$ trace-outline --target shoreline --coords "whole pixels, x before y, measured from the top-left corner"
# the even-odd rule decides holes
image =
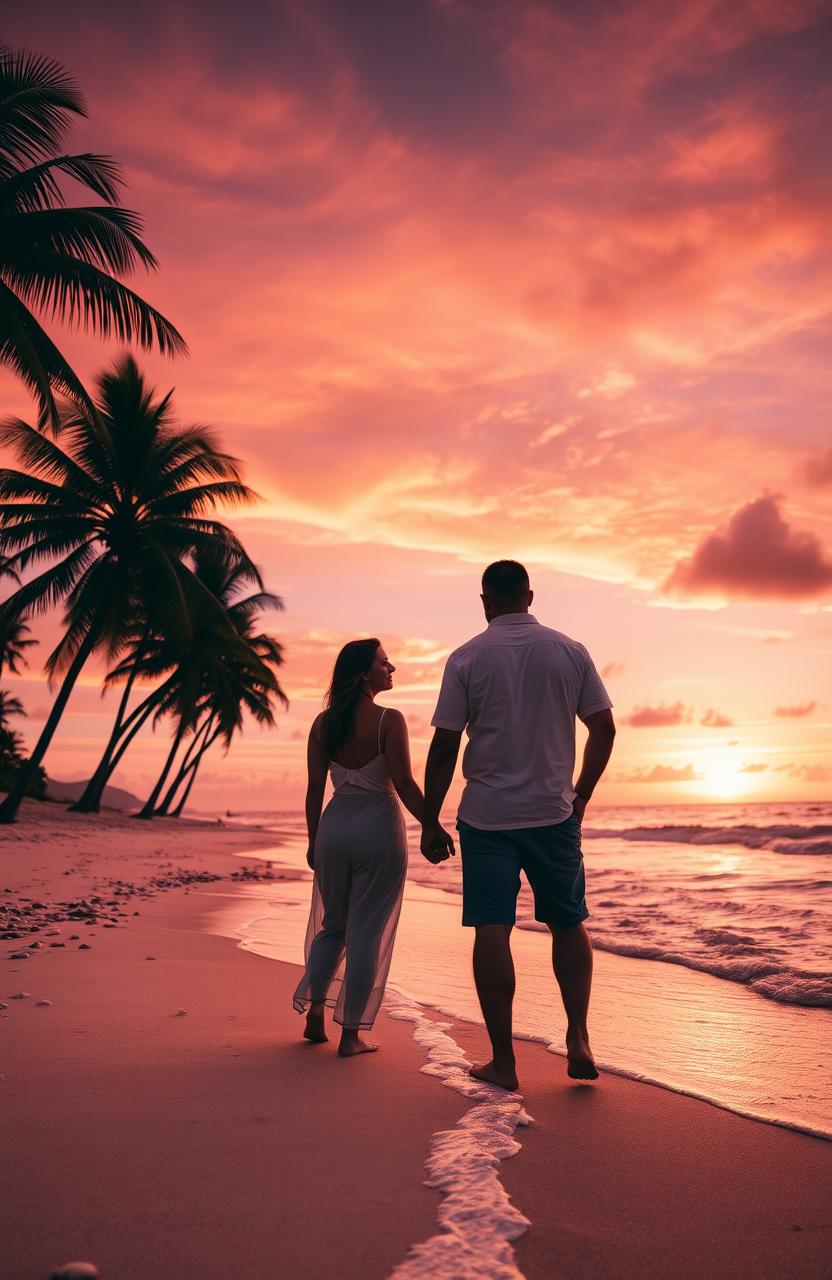
[[[0,1219],[9,1248],[0,1267],[1,1280],[38,1280],[72,1256],[97,1263],[103,1280],[240,1275],[266,1280],[278,1259],[286,1274],[312,1278],[336,1269],[346,1276],[383,1278],[406,1261],[409,1248],[436,1236],[440,1197],[422,1184],[434,1135],[452,1130],[472,1105],[422,1072],[427,1060],[409,1025],[382,1012],[375,1028],[383,1048],[377,1057],[346,1061],[300,1040],[301,1021],[289,1006],[298,967],[265,959],[210,931],[217,890],[198,883],[164,891],[114,927],[60,924],[65,945],[15,964],[3,948],[0,1029],[3,1057],[0,1132],[15,1160],[6,1167]],[[629,1273],[640,1277],[780,1275],[815,1280],[827,1272],[826,1194],[832,1168],[830,1143],[776,1126],[756,1123],[667,1089],[606,1073],[597,1086],[568,1083],[564,1063],[538,1043],[518,1044],[524,1102],[536,1123],[520,1135],[520,1153],[499,1165],[499,1179],[531,1229],[515,1244],[515,1266],[530,1280],[559,1274],[607,1280]],[[0,891],[18,879],[17,896],[79,894],[98,878],[123,881],[161,871],[172,862],[223,877],[222,892],[240,893],[238,850],[258,861],[259,832],[176,825],[177,852],[170,854],[171,829],[98,817],[93,824],[62,817],[36,834],[30,827],[25,865],[18,848],[3,849]],[[454,1019],[449,1034],[470,1060],[483,1060],[483,1028]],[[26,1002],[7,1001],[18,981],[32,993]],[[70,931],[90,938],[91,952],[69,942]],[[262,847],[275,847],[274,833],[262,833]]]
[[[599,1066],[606,1072],[695,1099],[733,1114],[827,1141],[832,1140],[832,1117],[826,1096],[824,1064],[830,1061],[827,1028],[832,1022],[829,1010],[795,1010],[763,1000],[745,987],[681,966],[598,951],[595,956],[596,978],[593,1000],[594,1043]],[[470,978],[470,938],[457,925],[458,894],[409,880],[389,985],[442,1016],[480,1027],[483,1023]],[[303,883],[250,888],[225,910],[217,908],[217,931],[241,941],[248,950],[291,964],[302,951],[309,883],[303,870]],[[562,1052],[558,1029],[563,1019],[538,931],[517,929],[514,938],[519,993],[515,1008],[515,1036],[559,1056]],[[789,1102],[786,1084],[779,1095],[757,1091],[791,1067],[801,1071],[801,1104]],[[296,870],[294,858],[274,865]],[[453,921],[439,919],[436,912],[453,912]],[[636,1052],[640,1035],[646,1036],[645,1048]],[[735,1044],[728,1029],[736,1027]],[[821,1093],[813,1094],[813,1079]],[[726,1088],[721,1073],[732,1083]]]

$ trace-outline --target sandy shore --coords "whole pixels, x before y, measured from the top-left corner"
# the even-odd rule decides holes
[[[1,1280],[42,1280],[71,1257],[95,1262],[105,1280],[387,1276],[415,1244],[435,1234],[439,1195],[421,1185],[432,1133],[453,1127],[471,1104],[418,1070],[426,1061],[409,1024],[381,1015],[375,1029],[382,1053],[348,1062],[298,1040],[300,1020],[289,1008],[296,969],[257,957],[206,931],[220,894],[234,892],[235,853],[275,843],[272,835],[172,820],[144,824],[111,815],[93,818],[30,804],[19,824],[0,835],[0,907],[39,929],[0,945],[0,1144],[5,1155],[0,1176]],[[502,1182],[533,1227],[516,1245],[516,1265],[526,1277],[702,1277],[825,1277],[831,1252],[832,1144],[749,1121],[656,1088],[606,1076],[596,1088],[568,1085],[561,1060],[534,1045],[519,1046],[524,1098],[536,1124],[521,1134],[521,1153],[501,1165]],[[473,1059],[484,1054],[482,1029],[457,1023],[449,1032]],[[40,941],[27,961],[10,957]]]

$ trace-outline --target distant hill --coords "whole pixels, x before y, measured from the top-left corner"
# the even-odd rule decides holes
[[[47,797],[51,800],[59,802],[72,803],[80,797],[87,784],[87,780],[62,782],[54,779],[47,779]],[[143,801],[128,791],[108,785],[104,789],[102,801],[102,807],[125,811],[131,811],[142,807]]]

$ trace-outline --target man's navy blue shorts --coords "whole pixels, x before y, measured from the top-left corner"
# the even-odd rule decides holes
[[[521,869],[525,873],[534,895],[536,921],[559,927],[572,927],[589,917],[585,899],[585,879],[581,845],[580,823],[573,814],[562,822],[549,826],[504,830],[481,830],[458,820],[463,872],[463,925],[514,924]]]

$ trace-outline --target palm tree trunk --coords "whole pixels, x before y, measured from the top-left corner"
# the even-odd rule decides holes
[[[148,820],[153,817],[156,804],[171,768],[185,732],[186,724],[183,716],[180,721],[169,753],[162,771],[157,782],[143,807],[136,816],[140,818]]]
[[[191,766],[191,775],[183,794],[172,816],[176,818],[180,817],[186,803],[197,774],[198,769],[205,754],[222,731],[218,728],[205,743]]]
[[[176,775],[161,804],[156,811],[157,816],[166,816],[178,789],[189,770],[194,756],[200,755],[199,744],[199,738],[203,736],[204,730],[203,745],[211,729],[215,716],[211,713],[203,723],[194,733],[193,738]]]
[[[139,667],[138,661],[129,675],[118,709],[112,733],[99,763],[87,784],[84,791],[76,803],[70,806],[70,811],[85,812],[98,812],[106,782],[110,775],[109,765],[122,731],[125,713],[134,682],[138,674]]]
[[[102,761],[84,793],[89,807],[86,811],[98,812],[106,785],[133,739],[146,722],[155,707],[158,690],[154,690],[131,714],[122,726],[122,740],[112,754],[105,767]]]
[[[9,793],[0,805],[0,824],[15,823],[18,810],[38,767],[46,753],[77,679],[98,638],[98,626],[94,620],[83,642],[79,648],[68,670],[34,750],[22,766]]]

